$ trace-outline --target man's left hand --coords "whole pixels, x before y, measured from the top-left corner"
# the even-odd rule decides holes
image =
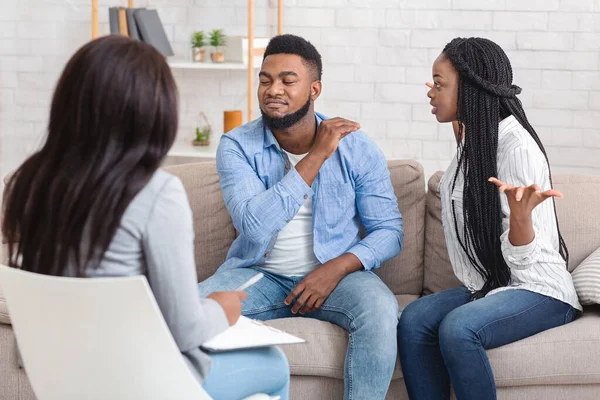
[[[316,312],[322,305],[343,278],[349,273],[361,268],[361,264],[357,257],[352,254],[347,253],[322,265],[307,275],[292,291],[285,300],[285,305],[291,305],[293,302],[292,313],[298,313],[303,314],[307,312]]]

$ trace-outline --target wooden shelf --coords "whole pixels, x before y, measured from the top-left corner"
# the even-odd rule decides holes
[[[239,62],[239,63],[226,62],[222,63],[204,62],[173,61],[169,61],[168,63],[171,68],[176,69],[203,69],[226,70],[248,70],[248,65],[244,63]],[[259,65],[255,65],[254,68],[256,69],[260,67]]]
[[[260,55],[264,54],[264,49],[254,47],[254,0],[247,0],[248,16],[248,33],[247,37],[249,42],[248,49],[248,63],[208,63],[176,62],[178,61],[168,62],[172,69],[204,69],[227,70],[247,70],[247,101],[248,105],[247,112],[247,118],[250,122],[253,118],[253,101],[255,97],[254,88],[255,70],[260,67],[254,65],[254,56]],[[91,0],[92,39],[96,39],[99,34],[99,20],[98,16],[99,0]],[[283,24],[284,0],[277,0],[277,32],[280,36],[283,32]],[[129,8],[134,8],[134,0],[128,0],[127,4]]]
[[[166,156],[171,157],[201,158],[208,159],[216,159],[216,149],[211,146],[195,146],[191,144],[181,143],[175,143]],[[217,146],[216,142],[214,145]]]

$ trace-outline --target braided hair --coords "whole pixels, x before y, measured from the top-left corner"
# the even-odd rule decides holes
[[[511,277],[510,270],[504,259],[501,249],[502,221],[501,200],[496,186],[488,183],[488,178],[497,176],[497,158],[499,121],[511,115],[526,129],[537,144],[548,162],[546,152],[538,136],[528,120],[521,102],[516,96],[521,93],[521,88],[512,84],[513,74],[509,59],[500,46],[489,40],[481,38],[456,38],[446,45],[443,52],[459,73],[457,116],[459,129],[458,138],[458,167],[453,180],[452,190],[454,190],[459,173],[462,171],[464,178],[463,203],[463,213],[464,225],[461,239],[453,201],[452,206],[455,228],[460,244],[472,265],[486,282],[480,290],[472,294],[471,299],[483,298],[490,290],[509,285]],[[556,208],[554,208],[559,238],[559,251],[563,259],[568,263],[568,250],[559,229]],[[468,133],[461,142],[463,135],[463,126],[468,127]]]

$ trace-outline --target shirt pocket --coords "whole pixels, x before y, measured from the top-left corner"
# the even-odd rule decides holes
[[[319,187],[318,200],[320,210],[320,214],[323,218],[328,226],[333,227],[340,223],[342,219],[352,219],[355,214],[355,194],[354,189],[351,183],[339,183],[324,185]]]

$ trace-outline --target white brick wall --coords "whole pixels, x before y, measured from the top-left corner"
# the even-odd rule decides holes
[[[496,41],[506,49],[513,64],[516,83],[524,88],[521,98],[531,121],[544,141],[555,170],[561,172],[600,174],[600,0],[285,0],[285,31],[306,37],[315,44],[324,58],[324,90],[317,109],[330,116],[342,116],[358,120],[389,158],[415,158],[423,164],[428,175],[447,166],[455,149],[450,126],[437,124],[430,113],[423,84],[431,76],[431,64],[446,43],[456,36],[484,36]],[[0,141],[2,174],[15,167],[42,141],[53,87],[68,57],[90,37],[90,0],[0,0]],[[217,71],[175,70],[181,96],[181,127],[178,140],[184,142],[191,140],[195,113],[205,111],[217,133],[222,129],[222,110],[227,109],[246,109],[245,71]],[[178,57],[189,59],[188,37],[193,30],[223,28],[229,35],[244,35],[246,31],[246,0],[136,0],[136,6],[157,7]],[[255,11],[257,36],[270,36],[275,33],[276,13],[273,0],[258,0]],[[100,0],[101,33],[108,33],[107,7],[126,4],[126,0]]]

